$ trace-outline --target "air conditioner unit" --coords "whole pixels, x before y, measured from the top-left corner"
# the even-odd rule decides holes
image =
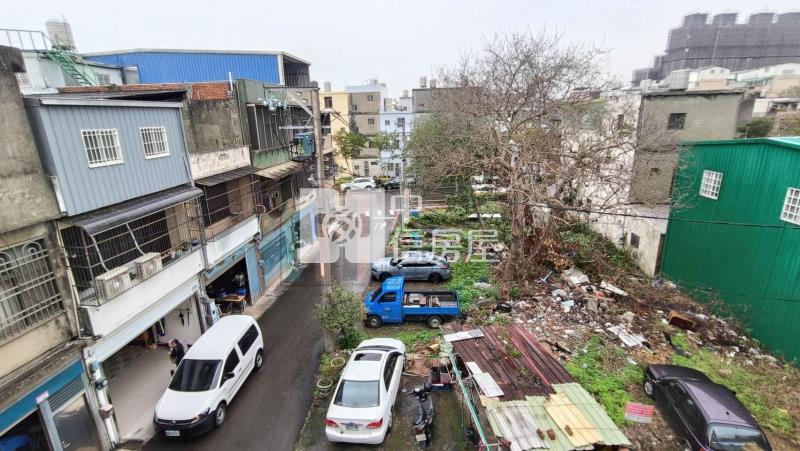
[[[134,260],[133,261],[136,278],[144,280],[159,272],[163,267],[160,253],[150,252]]]
[[[114,298],[131,287],[132,283],[129,273],[129,269],[126,265],[121,267],[115,268],[100,275],[95,278],[95,284],[97,291],[97,295],[99,299],[109,300]]]

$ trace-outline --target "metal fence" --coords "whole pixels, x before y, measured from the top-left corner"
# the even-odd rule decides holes
[[[197,198],[147,215],[92,235],[75,226],[62,230],[62,236],[69,266],[82,305],[101,305],[136,285],[199,248],[201,244],[201,214]]]
[[[49,259],[49,253],[40,239],[0,250],[0,343],[3,343],[61,314],[64,310],[61,294],[58,290]]]

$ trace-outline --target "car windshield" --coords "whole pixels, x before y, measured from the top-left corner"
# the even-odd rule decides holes
[[[372,291],[372,296],[371,294],[370,300],[373,301],[379,297],[382,293],[382,289],[376,289]]]
[[[710,445],[712,450],[719,451],[761,451],[770,449],[761,431],[755,428],[720,425],[712,425],[710,429]]]
[[[183,359],[177,369],[169,386],[170,389],[175,391],[192,392],[206,391],[210,389],[217,377],[221,364],[221,360],[205,360]]]
[[[379,381],[359,381],[343,380],[339,387],[334,399],[334,404],[338,406],[354,408],[362,408],[377,407],[379,404]]]

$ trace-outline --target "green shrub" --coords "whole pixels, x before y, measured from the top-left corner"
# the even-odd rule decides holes
[[[340,349],[355,349],[366,337],[362,330],[358,328],[351,328],[353,329],[348,329],[342,332],[338,339],[338,345]]]

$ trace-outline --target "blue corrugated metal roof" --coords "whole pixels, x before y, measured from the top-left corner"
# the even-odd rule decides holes
[[[262,53],[224,53],[217,51],[197,52],[153,50],[143,50],[141,51],[123,51],[116,53],[91,54],[84,56],[89,60],[120,66],[137,66],[139,71],[139,79],[141,83],[186,83],[227,80],[231,72],[233,79],[248,79],[277,84],[280,84],[280,75],[278,54]]]

